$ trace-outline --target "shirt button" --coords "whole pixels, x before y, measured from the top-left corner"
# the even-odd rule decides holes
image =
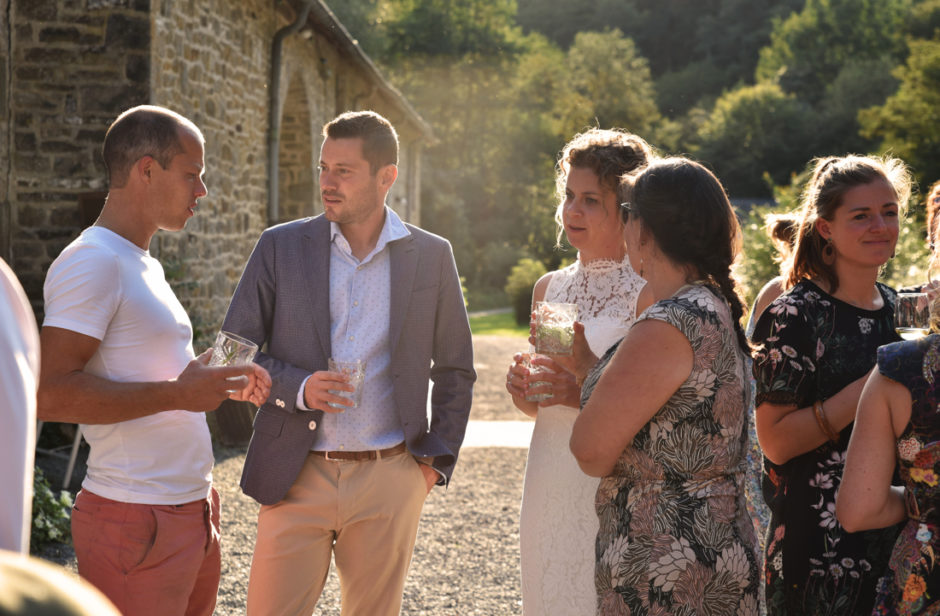
[[[340,445],[339,449],[342,450],[344,450],[345,446],[344,448],[344,445]]]
[[[354,339],[354,336],[350,336],[349,339],[351,341],[355,340]]]
[[[308,424],[308,429],[312,431],[316,429],[317,425],[316,421],[311,420]]]
[[[353,306],[358,306],[358,301],[354,301],[353,304]]]

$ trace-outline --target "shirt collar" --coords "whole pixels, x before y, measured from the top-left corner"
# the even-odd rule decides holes
[[[371,256],[376,254],[383,250],[388,243],[410,236],[411,234],[397,213],[385,204],[385,218],[381,232],[375,247],[363,261],[367,261]],[[331,242],[335,243],[338,241],[348,252],[349,246],[339,227],[338,223],[330,221],[331,237]]]

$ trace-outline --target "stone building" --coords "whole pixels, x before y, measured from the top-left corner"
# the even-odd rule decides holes
[[[316,177],[321,125],[337,114],[350,109],[373,109],[389,118],[399,131],[402,145],[399,176],[388,202],[406,221],[419,222],[419,163],[422,144],[432,137],[429,127],[376,67],[321,0],[0,0],[0,255],[10,262],[41,316],[43,279],[50,262],[98,214],[107,188],[99,149],[107,126],[124,109],[142,103],[165,105],[191,118],[205,132],[208,194],[183,232],[156,234],[150,251],[162,261],[193,321],[197,342],[204,345],[218,328],[245,261],[262,230],[270,224],[321,212]]]

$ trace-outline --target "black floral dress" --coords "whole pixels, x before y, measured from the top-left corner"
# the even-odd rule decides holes
[[[599,521],[596,549],[595,583],[598,594],[597,614],[605,616],[676,615],[757,615],[758,569],[754,552],[756,540],[744,500],[744,464],[746,444],[746,416],[750,395],[746,369],[746,354],[738,347],[727,302],[709,287],[693,283],[647,309],[638,319],[662,320],[678,328],[690,341],[694,356],[693,368],[687,380],[640,431],[622,453],[610,475],[601,479],[595,503]],[[582,395],[583,406],[620,343],[606,353],[585,380]],[[624,412],[629,412],[629,400],[625,401]]]
[[[845,456],[852,426],[844,427],[837,442],[824,444],[779,466],[764,458],[763,495],[772,513],[765,544],[765,597],[768,614],[797,616],[870,614],[874,603],[876,584],[887,564],[899,527],[854,533],[845,532],[835,517],[835,499],[843,471]],[[867,374],[875,363],[878,346],[899,340],[893,325],[895,291],[879,283],[878,288],[884,300],[884,307],[874,311],[859,309],[828,294],[811,282],[805,279],[772,303],[758,321],[752,342],[763,347],[755,354],[754,371],[757,387],[756,404],[769,403],[807,407],[817,400],[825,401],[851,383]]]
[[[908,520],[894,547],[887,573],[880,583],[874,614],[928,615],[940,613],[940,567],[937,562],[940,551],[940,424],[937,411],[940,406],[940,336],[935,334],[921,339],[887,345],[878,350],[879,372],[905,386],[912,393],[911,419],[897,441],[897,459],[901,480],[906,488]]]

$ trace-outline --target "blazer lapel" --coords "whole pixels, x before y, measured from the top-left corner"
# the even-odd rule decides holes
[[[304,232],[302,252],[302,262],[310,294],[311,318],[313,328],[319,340],[324,358],[331,357],[329,276],[330,266],[330,222],[321,216],[312,220]]]
[[[418,251],[412,236],[390,243],[390,304],[389,327],[389,348],[393,356],[399,340],[403,326],[406,312],[408,308],[416,274],[418,261]]]

